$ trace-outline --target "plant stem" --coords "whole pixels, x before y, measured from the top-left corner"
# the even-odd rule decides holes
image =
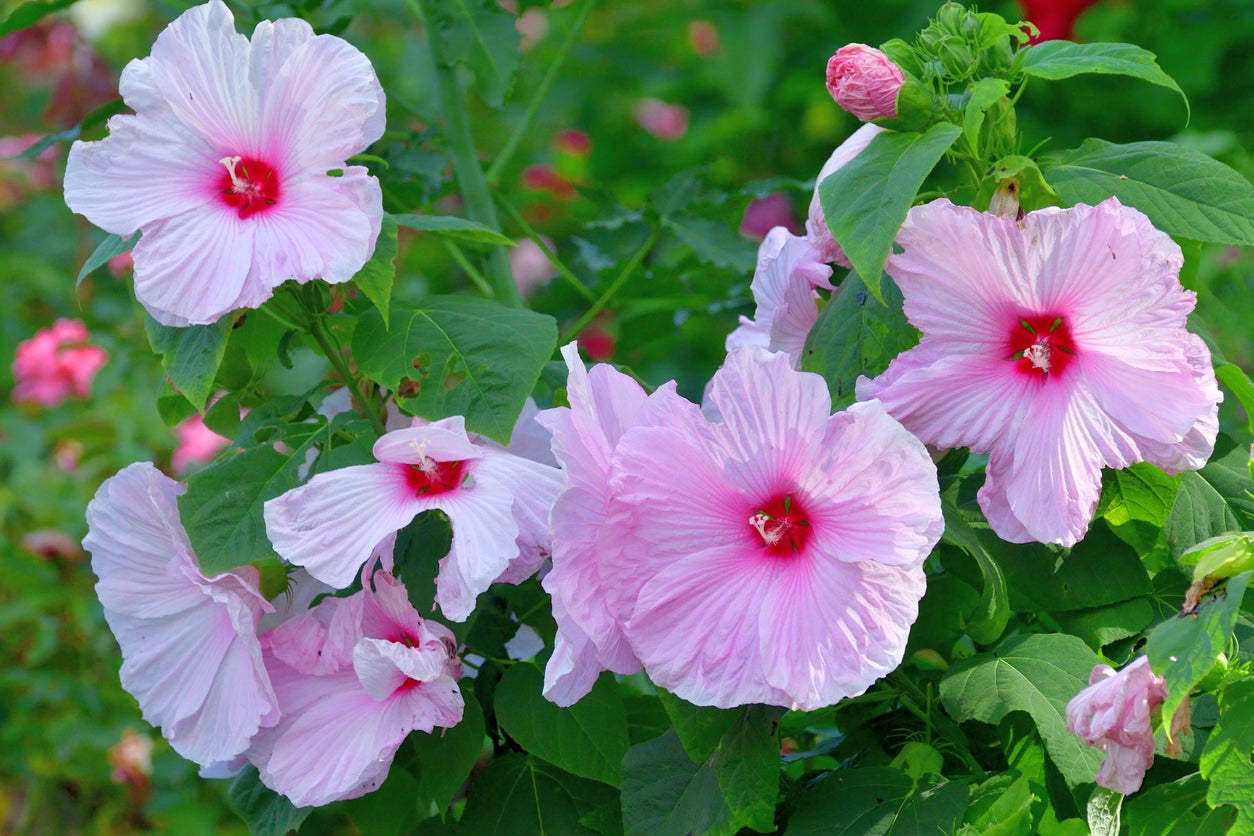
[[[343,353],[343,349],[337,338],[327,325],[326,316],[314,315],[310,322],[309,333],[319,345],[335,370],[343,379],[359,409],[371,422],[375,430],[381,435],[386,434],[386,425],[378,410],[374,408],[373,403],[363,388],[361,378],[353,373]]]
[[[543,103],[547,98],[562,66],[567,59],[579,37],[593,8],[596,4],[596,0],[586,0],[578,17],[562,42],[538,88],[532,97],[522,117],[502,149],[496,156],[487,170],[486,179],[489,184],[496,185],[504,171],[511,161],[532,125]]]
[[[409,6],[423,22],[428,34],[428,44],[434,69],[437,92],[445,119],[445,134],[456,177],[464,200],[469,218],[495,231],[500,231],[495,209],[473,141],[467,116],[463,106],[463,94],[452,62],[445,54],[445,44],[431,25],[434,16],[432,12],[438,0],[408,0]],[[496,301],[514,307],[522,307],[522,299],[513,277],[506,252],[502,247],[493,247],[487,255],[487,272]]]
[[[591,289],[560,261],[553,251],[523,217],[508,201],[498,188],[494,193],[498,203],[507,216],[520,227],[525,235],[536,243],[558,272],[577,292],[590,302],[594,302],[597,296]]]
[[[929,707],[927,714],[939,733],[952,744],[958,755],[981,781],[987,778],[987,774],[971,754],[967,738],[958,725],[942,713],[930,711],[930,698],[900,669],[888,676],[889,681],[898,687],[918,706]],[[902,704],[906,709],[919,716],[921,711],[903,700]]]
[[[595,317],[635,271],[654,246],[660,235],[660,226],[654,225],[647,240],[589,309],[559,340],[559,345],[564,344],[578,335]]]
[[[443,243],[450,254],[480,291],[489,299],[493,299],[494,295],[491,285],[478,269],[474,266],[459,246],[447,239],[443,239]]]

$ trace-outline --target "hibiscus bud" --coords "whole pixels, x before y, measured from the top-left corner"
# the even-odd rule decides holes
[[[827,89],[840,107],[864,121],[880,118],[895,118],[897,114],[896,99],[905,79],[901,69],[891,62],[882,51],[857,43],[840,47],[828,62],[826,76]]]

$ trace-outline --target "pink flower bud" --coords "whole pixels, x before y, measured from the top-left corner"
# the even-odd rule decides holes
[[[905,81],[902,71],[880,50],[856,42],[838,49],[827,64],[826,79],[827,89],[840,107],[865,122],[879,118],[893,118],[897,117],[896,102],[897,93]]]

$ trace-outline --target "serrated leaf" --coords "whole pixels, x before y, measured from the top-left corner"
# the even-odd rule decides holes
[[[1220,654],[1227,650],[1251,573],[1246,572],[1229,579],[1223,589],[1201,603],[1196,613],[1181,614],[1159,624],[1149,635],[1146,645],[1146,652],[1152,670],[1164,678],[1168,694],[1161,707],[1162,717],[1171,718],[1177,708],[1187,697],[1190,691],[1210,670]]]
[[[515,664],[505,673],[496,689],[496,718],[501,727],[527,751],[570,773],[618,787],[622,780],[622,760],[629,747],[626,712],[613,676],[605,675],[598,679],[590,693],[572,706],[563,709],[545,699],[542,694],[544,679],[542,672],[531,664]]]
[[[486,103],[498,109],[512,84],[518,66],[520,35],[515,25],[516,19],[492,0],[442,0],[429,6],[432,12],[430,37],[444,40],[444,52],[450,62],[461,64],[474,73],[478,90]]]
[[[30,2],[23,3],[14,8],[0,25],[0,37],[30,27],[49,14],[65,9],[74,4],[78,0],[34,0]]]
[[[510,753],[491,764],[476,780],[469,794],[464,812],[458,823],[458,832],[480,836],[581,836],[595,833],[579,821],[584,812],[593,812],[591,802],[595,798],[597,807],[614,792],[611,788],[566,774],[531,757],[520,753]]]
[[[1066,729],[1065,709],[1068,702],[1087,685],[1093,667],[1102,660],[1077,637],[1061,634],[1045,634],[1011,638],[991,653],[984,653],[956,663],[940,685],[941,698],[947,710],[958,720],[976,719],[988,723],[997,723],[1011,711],[1026,711],[1032,718],[1051,758],[1070,786],[1091,782],[1103,758],[1103,752],[1088,747]]]
[[[479,223],[455,216],[444,216],[409,214],[390,215],[396,224],[417,231],[431,233],[444,237],[476,243],[510,246],[514,246],[516,242],[497,231]]]
[[[162,363],[173,384],[197,410],[203,412],[210,396],[214,390],[214,381],[223,359],[230,336],[234,315],[228,313],[215,323],[207,325],[195,325],[182,328],[163,326],[150,316],[146,316],[146,328],[149,342],[154,352],[162,355]]]
[[[431,421],[464,414],[467,428],[507,445],[516,419],[557,343],[556,323],[551,317],[470,297],[445,297],[429,298],[420,309],[399,301],[393,304],[388,327],[374,309],[363,315],[352,337],[353,356],[364,375],[393,391],[401,408]]]
[[[1110,74],[1134,77],[1179,93],[1189,114],[1189,104],[1187,97],[1174,79],[1161,69],[1154,53],[1132,44],[1124,43],[1077,43],[1051,39],[1023,49],[1022,69],[1025,75],[1050,80],[1060,80],[1084,74]]]
[[[899,133],[888,131],[877,134],[860,154],[828,177],[819,186],[820,197],[827,223],[833,235],[873,295],[883,301],[879,281],[894,238],[924,181],[962,132],[960,126],[939,122],[923,133]]]
[[[629,836],[684,836],[691,833],[732,835],[739,829],[719,787],[716,771],[711,763],[696,764],[689,757],[673,728],[662,736],[630,748],[623,761],[622,801],[624,829]]]
[[[979,149],[979,133],[984,122],[987,109],[1010,92],[1010,85],[1005,79],[985,78],[979,80],[972,86],[970,98],[964,107],[963,118],[963,133],[972,149]]]
[[[1254,246],[1254,185],[1238,172],[1200,152],[1167,142],[1148,141],[1118,145],[1098,139],[1088,139],[1078,148],[1047,156],[1039,162],[1045,177],[1067,204],[1096,204],[1112,196],[1146,214],[1156,227],[1174,236],[1200,241]]]
[[[902,295],[890,278],[884,277],[881,287],[882,303],[869,296],[865,284],[856,272],[850,272],[842,282],[839,291],[825,307],[808,335],[802,357],[802,369],[822,374],[828,385],[835,411],[854,403],[856,378],[861,375],[873,377],[883,372],[897,355],[918,343],[918,332],[908,323],[902,310]]]
[[[395,261],[398,254],[397,223],[393,216],[384,215],[380,231],[372,257],[353,278],[354,283],[378,310],[383,321],[388,321],[390,303],[396,272]]]
[[[1249,471],[1249,455],[1243,446],[1233,446],[1225,453],[1220,454],[1199,471],[1187,471],[1179,476],[1180,486],[1165,524],[1166,539],[1173,555],[1177,556],[1198,543],[1227,532],[1254,528],[1254,482]],[[1217,453],[1223,449],[1217,444]]]
[[[314,808],[297,808],[285,797],[277,794],[262,784],[256,767],[249,765],[231,781],[227,796],[230,807],[247,823],[251,836],[285,836],[291,831],[297,829]]]
[[[1237,808],[1246,828],[1254,826],[1254,745],[1254,680],[1246,679],[1227,686],[1220,695],[1220,708],[1219,721],[1212,731],[1200,756],[1200,773],[1210,781],[1206,799],[1213,806],[1230,804]]]
[[[928,833],[950,833],[955,831],[966,807],[969,792],[963,783],[952,781],[916,794],[913,779],[898,770],[886,767],[837,770],[801,794],[787,828],[787,836],[854,836],[858,834],[875,834],[879,836],[910,836]]]
[[[90,273],[104,265],[113,258],[132,249],[140,237],[141,233],[137,232],[128,238],[111,233],[106,236],[86,260],[76,279],[75,287],[77,288]]]

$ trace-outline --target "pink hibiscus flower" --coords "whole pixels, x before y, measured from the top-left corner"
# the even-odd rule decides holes
[[[380,137],[384,127],[384,93],[367,58],[344,40],[328,35],[315,36],[309,24],[297,19],[260,22],[250,39],[236,32],[230,10],[218,0],[182,13],[157,39],[150,57],[130,62],[121,76],[120,93],[136,114],[111,117],[109,137],[99,142],[76,142],[68,154],[64,195],[71,209],[108,231],[123,236],[144,232],[134,251],[136,296],[158,321],[171,327],[212,322],[233,309],[260,305],[285,280],[341,282],[351,279],[372,254],[382,219],[381,188],[365,168],[344,163]]]
[[[815,287],[833,289],[830,280],[833,270],[822,262],[822,256],[807,238],[795,236],[783,227],[775,227],[759,247],[757,268],[750,288],[757,306],[753,320],[740,316],[740,326],[727,337],[726,348],[729,352],[741,345],[751,344],[786,353],[795,368],[800,368],[805,341],[819,314]]]
[[[893,118],[897,116],[896,97],[904,82],[904,74],[882,51],[860,43],[852,43],[838,49],[828,62],[826,70],[826,84],[829,92],[840,107],[863,121],[881,118]]]
[[[510,563],[521,559],[534,571],[550,550],[546,515],[560,487],[560,474],[556,469],[471,440],[465,430],[462,416],[386,433],[372,448],[378,462],[317,474],[306,484],[265,503],[264,512],[268,536],[279,556],[308,570],[316,578],[337,588],[346,587],[378,544],[426,510],[439,509],[449,516],[453,532],[451,551],[440,563],[436,601],[447,618],[459,621],[468,617],[479,594],[505,573],[517,580]]]
[[[906,317],[924,334],[921,344],[897,357],[882,376],[857,381],[858,399],[879,398],[891,414],[926,443],[942,448],[965,446],[990,456],[978,500],[993,529],[1005,540],[1051,542],[1070,547],[1084,535],[1099,497],[1102,467],[1122,468],[1146,460],[1171,473],[1202,467],[1212,451],[1217,431],[1218,390],[1205,344],[1184,329],[1196,296],[1180,286],[1181,249],[1142,214],[1112,198],[1098,205],[1042,209],[1017,221],[938,201],[912,209],[896,240],[904,252],[890,256],[886,268],[903,292]]]
[[[90,396],[91,384],[95,376],[108,360],[108,354],[104,349],[88,343],[89,335],[86,327],[80,320],[58,319],[51,328],[43,329],[17,346],[12,367],[15,383],[12,395],[13,401],[36,403],[50,407],[58,406],[70,397],[85,399]]]
[[[107,621],[122,649],[121,683],[138,701],[146,721],[160,728],[177,752],[204,767],[227,761],[244,752],[258,730],[278,722],[278,704],[263,662],[256,627],[263,613],[273,609],[257,591],[258,571],[248,566],[209,578],[202,575],[179,518],[176,498],[185,489],[147,463],[134,463],[102,484],[86,511],[89,531],[82,544],[91,554],[92,569],[99,578],[96,588]]]
[[[724,707],[760,702],[811,710],[860,693],[899,664],[926,583],[921,565],[943,530],[935,468],[922,445],[873,402],[831,416],[829,392],[820,376],[795,371],[786,356],[747,346],[731,353],[711,385],[710,410],[721,418],[714,424],[670,387],[656,391],[617,440],[612,456],[607,503],[595,542],[595,562],[606,612],[613,618],[653,682],[694,703]],[[596,518],[595,488],[585,522]]]
[[[817,248],[823,261],[830,262],[846,268],[852,267],[839,243],[835,241],[826,221],[819,194],[819,187],[826,178],[848,163],[864,150],[874,137],[885,129],[869,123],[861,127],[836,148],[822,167],[816,179],[815,188],[809,207],[806,225],[806,234],[813,246]]]
[[[359,797],[377,788],[385,779],[397,749],[411,731],[454,726],[461,720],[464,704],[457,682],[461,674],[452,633],[440,624],[422,620],[409,602],[404,586],[387,572],[377,571],[361,591],[347,598],[328,598],[313,609],[291,619],[263,635],[264,656],[282,712],[282,721],[258,735],[247,757],[258,767],[262,781],[300,807],[324,805],[337,800]]]

